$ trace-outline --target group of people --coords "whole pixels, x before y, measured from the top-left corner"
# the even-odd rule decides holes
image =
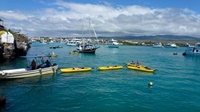
[[[42,63],[36,67],[36,63],[34,59],[33,60],[31,63],[31,66],[32,70],[37,69],[35,68],[39,69],[38,68],[50,67],[51,65],[51,64],[48,59],[47,61],[46,59],[45,63],[42,59]]]
[[[137,60],[135,64],[133,60],[132,62],[131,60],[131,63],[129,64],[134,64],[134,65],[139,66],[140,64],[141,63]]]

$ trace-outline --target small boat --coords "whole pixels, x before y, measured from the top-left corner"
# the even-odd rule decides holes
[[[113,70],[122,69],[124,67],[122,66],[101,66],[103,67],[98,67],[98,70],[102,71],[105,70]]]
[[[85,67],[79,68],[80,67],[76,67],[74,68],[63,68],[59,70],[63,73],[69,73],[78,72],[82,72],[91,71],[93,69],[89,67]]]
[[[117,40],[112,39],[107,42],[109,43],[107,43],[109,48],[119,48],[119,44],[120,45],[117,41]]]
[[[184,56],[200,56],[200,43],[196,43],[195,46],[188,46],[184,53],[181,54]]]
[[[13,79],[24,78],[36,76],[40,76],[42,75],[56,73],[58,66],[59,65],[54,65],[50,67],[40,68],[33,70],[30,68],[13,69],[9,70],[4,70],[0,71],[0,79]]]
[[[21,58],[27,58],[25,59],[33,58],[33,61],[31,62],[31,66],[29,66],[26,68],[13,69],[5,70],[1,70],[0,73],[0,79],[12,79],[25,78],[30,77],[39,76],[47,74],[52,74],[57,72],[58,66],[55,62],[52,66],[51,64],[48,60],[45,62],[44,63],[43,58],[47,58],[52,59],[51,56],[39,55],[35,56],[24,56]],[[37,64],[40,60],[40,58],[42,63],[37,65],[36,63],[37,61]],[[36,58],[36,61],[35,60]]]
[[[153,44],[153,48],[163,48],[163,46],[161,42],[155,44]]]
[[[74,38],[72,39],[66,43],[68,46],[76,46],[81,43],[81,39]]]
[[[73,51],[69,52],[69,54],[79,54],[79,52],[77,51]]]
[[[50,46],[49,48],[51,49],[62,48],[62,46]]]
[[[140,66],[127,66],[128,70],[129,69],[140,71],[149,72],[154,72],[155,70],[156,69],[147,68],[149,67],[142,66],[138,65]]]
[[[174,43],[168,43],[163,47],[170,48],[177,48],[178,46]]]

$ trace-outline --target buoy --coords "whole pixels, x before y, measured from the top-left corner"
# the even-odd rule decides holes
[[[5,96],[0,95],[0,107],[4,107],[6,103],[6,99]]]
[[[149,82],[148,84],[149,86],[153,86],[153,82]]]

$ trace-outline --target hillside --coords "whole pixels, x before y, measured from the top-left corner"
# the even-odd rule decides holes
[[[166,41],[181,42],[200,42],[200,38],[193,37],[187,36],[183,36],[167,35],[157,35],[153,36],[132,36],[116,37],[99,37],[99,39],[107,39],[114,38],[120,40],[131,40],[146,41]]]

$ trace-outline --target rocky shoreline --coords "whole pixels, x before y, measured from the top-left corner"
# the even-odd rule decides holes
[[[18,34],[10,30],[6,30],[3,25],[0,25],[0,62],[3,62],[7,60],[11,60],[16,58],[20,56],[24,56],[26,55],[29,48],[30,48],[30,44],[28,42],[28,38],[22,34]]]
[[[0,62],[5,62],[3,61],[10,60],[15,59],[15,58],[20,56],[24,56],[26,55],[28,50],[30,47],[30,45],[28,43],[24,42],[16,42],[15,40],[14,44],[6,44],[6,45],[4,44],[0,45]]]

